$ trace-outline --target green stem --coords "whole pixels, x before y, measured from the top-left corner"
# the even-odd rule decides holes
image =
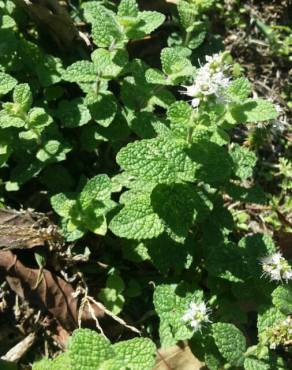
[[[188,46],[189,43],[191,38],[192,32],[186,32],[185,40],[184,40],[183,44],[184,46]]]
[[[188,130],[187,140],[189,144],[192,144],[192,136],[194,131],[194,127],[189,127]]]

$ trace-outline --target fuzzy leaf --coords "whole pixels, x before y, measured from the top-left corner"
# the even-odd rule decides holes
[[[60,216],[66,218],[70,218],[72,210],[76,203],[75,197],[74,194],[70,194],[60,193],[51,197],[50,201],[53,208],[56,213]]]
[[[138,13],[138,5],[136,1],[137,0],[121,0],[121,1],[118,7],[118,16],[135,17],[137,17]]]
[[[108,127],[114,119],[116,115],[117,111],[117,103],[115,98],[113,94],[110,93],[106,94],[101,94],[97,96],[88,95],[85,101],[90,111],[92,119],[102,126],[104,127]]]
[[[237,327],[232,324],[226,323],[216,323],[212,325],[213,336],[216,344],[219,350],[222,355],[231,365],[236,366],[242,366],[244,359],[244,353],[246,350],[246,342],[245,338],[242,333]]]
[[[91,14],[92,18],[92,34],[94,42],[98,47],[102,47],[106,48],[118,43],[123,40],[123,36],[122,29],[118,23],[113,12],[100,5],[96,5],[94,13]]]
[[[232,168],[232,161],[230,157],[226,148],[220,146],[214,143],[204,140],[194,143],[188,154],[190,155],[190,157],[197,165],[199,167],[197,173],[198,178],[206,183],[215,184],[223,182],[230,176]]]
[[[29,127],[35,129],[41,129],[49,125],[53,122],[52,118],[49,116],[43,108],[35,107],[29,111],[28,116]]]
[[[247,99],[249,95],[250,97],[251,91],[251,85],[247,78],[242,77],[232,81],[232,82],[229,86],[226,92],[227,95],[231,100],[240,102]]]
[[[0,82],[1,80],[0,89],[0,96],[3,95],[7,94],[10,91],[17,85],[17,80],[5,73],[0,71]]]
[[[251,123],[269,120],[277,118],[278,113],[273,103],[265,100],[259,99],[247,99],[243,104],[235,106],[231,111],[232,116],[236,122],[240,123],[251,122]]]
[[[256,155],[251,151],[247,148],[241,147],[237,144],[236,144],[231,148],[230,153],[231,157],[234,163],[235,169],[235,173],[241,180],[245,180],[250,177],[252,176],[253,172],[257,159]]]
[[[3,128],[7,128],[12,127],[19,128],[24,126],[25,125],[25,121],[21,118],[13,115],[11,115],[7,112],[3,110],[1,111],[0,112],[0,127]]]
[[[109,227],[114,234],[122,238],[139,240],[155,238],[161,234],[164,230],[164,226],[158,215],[154,213],[151,203],[150,198],[148,194],[142,195],[132,198],[125,206],[112,220]]]
[[[195,69],[192,65],[190,61],[183,55],[183,51],[179,48],[164,48],[161,53],[161,59],[162,69],[165,74],[172,77],[172,79],[179,77],[183,77],[188,76],[193,74]]]
[[[152,191],[151,197],[153,208],[169,229],[179,237],[186,237],[191,226],[194,221],[197,207],[201,210],[200,205],[200,199],[197,194],[196,190],[193,185],[185,184],[174,184],[168,185],[164,184],[160,184]]]
[[[69,341],[68,350],[69,357],[71,362],[72,370],[90,370],[97,369],[101,366],[103,362],[109,359],[114,356],[114,352],[111,347],[110,342],[101,335],[91,330],[87,329],[79,329],[75,330],[72,336]]]
[[[30,88],[30,86],[26,83],[22,84],[20,84],[15,87],[13,93],[13,99],[14,103],[18,104],[24,112],[26,112],[30,109],[32,102],[32,94]]]
[[[154,84],[167,85],[171,85],[171,81],[169,80],[167,76],[165,76],[160,70],[151,68],[147,70],[145,76],[148,83]]]
[[[77,98],[70,101],[66,100],[62,100],[59,104],[58,108],[56,112],[57,117],[60,119],[62,126],[72,128],[82,126],[89,122],[91,118],[90,112],[86,106],[81,98]]]
[[[147,35],[151,33],[156,29],[163,23],[165,19],[164,15],[158,12],[154,11],[144,11],[139,13],[139,20],[144,24],[138,29],[142,31]]]
[[[85,186],[84,187],[80,195],[79,200],[81,205],[83,209],[85,209],[90,206],[93,202],[98,200],[102,201],[110,198],[111,190],[111,182],[108,176],[101,174],[103,175],[98,175],[89,180]]]
[[[116,77],[120,74],[127,64],[129,60],[128,54],[126,50],[122,50],[120,49],[111,51],[104,49],[97,49],[91,54],[91,58],[97,70],[98,75],[104,78],[111,79]]]
[[[134,142],[121,149],[117,156],[117,161],[120,166],[130,174],[143,180],[161,183],[170,183],[179,181],[181,179],[194,179],[194,175],[196,166],[191,161],[184,150],[183,145],[174,141],[175,140],[160,138],[154,138],[156,139],[143,140]]]
[[[167,114],[168,119],[171,121],[172,126],[176,127],[181,125],[184,128],[191,124],[192,122],[192,118],[193,110],[191,106],[187,102],[181,101],[177,101],[169,107]]]
[[[144,338],[136,338],[129,340],[120,342],[113,345],[114,350],[116,355],[120,361],[122,361],[125,367],[130,370],[150,370],[153,368],[155,361],[156,346],[154,344],[150,339]]]
[[[247,370],[270,370],[270,365],[267,363],[254,358],[246,358],[244,362],[244,369]]]
[[[63,79],[70,82],[82,83],[91,82],[95,81],[97,78],[97,70],[94,64],[91,62],[84,60],[80,61],[78,61],[69,66],[63,73]]]
[[[57,140],[48,140],[41,149],[37,152],[36,157],[39,161],[43,162],[47,162],[62,161],[66,159],[66,154],[72,149],[65,143],[60,142]]]
[[[286,286],[280,286],[275,289],[272,294],[273,299],[273,304],[283,313],[289,316],[292,312],[292,287],[288,285],[284,285]]]

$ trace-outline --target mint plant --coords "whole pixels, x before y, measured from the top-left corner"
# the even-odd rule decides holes
[[[172,18],[157,11],[141,10],[136,0],[122,0],[118,3],[111,1],[84,1],[71,11],[72,20],[86,29],[80,33],[88,43],[66,55],[41,46],[43,40],[29,22],[19,23],[15,6],[9,1],[0,1],[0,100],[0,204],[9,207],[24,205],[51,212],[66,241],[62,251],[52,251],[61,262],[55,270],[76,288],[75,299],[81,292],[79,326],[83,325],[81,318],[86,298],[101,301],[112,316],[121,315],[120,326],[126,321],[138,327],[143,336],[134,337],[125,330],[114,330],[101,320],[95,320],[97,330],[80,328],[73,332],[64,352],[49,359],[29,358],[33,370],[154,369],[157,348],[167,348],[182,342],[187,343],[196,357],[210,369],[288,369],[287,354],[291,353],[292,269],[289,255],[265,228],[260,214],[256,213],[256,228],[247,210],[269,209],[272,197],[266,184],[258,175],[260,146],[249,145],[248,134],[260,125],[274,124],[279,114],[277,107],[263,96],[255,96],[251,82],[234,68],[232,55],[212,46],[208,35],[211,19],[208,14],[216,8],[213,0],[184,0],[172,2]],[[284,199],[289,188],[290,166],[282,157],[277,167]],[[156,37],[159,41],[159,51],[153,51]],[[283,217],[276,206],[273,211],[279,218]],[[78,252],[87,249],[86,258]],[[31,30],[31,35],[24,32],[24,26]],[[36,62],[35,69],[31,64],[32,55]],[[287,229],[290,221],[285,219]]]

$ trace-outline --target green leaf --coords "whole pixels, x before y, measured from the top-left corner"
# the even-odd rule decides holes
[[[232,199],[240,201],[244,203],[266,204],[267,202],[267,198],[265,193],[262,188],[258,185],[253,186],[249,188],[244,188],[246,187],[235,185],[234,183],[230,183],[225,186],[225,190],[226,192]]]
[[[179,83],[180,79],[177,78],[181,77],[185,77],[193,75],[195,70],[191,63],[187,58],[183,56],[183,52],[182,48],[164,48],[161,53],[161,57],[162,69],[165,74],[171,77],[174,83]]]
[[[150,112],[140,111],[134,117],[129,123],[129,125],[134,132],[141,138],[146,139],[155,138],[159,133],[161,137],[168,132],[168,128],[166,125],[165,121],[154,114]]]
[[[151,195],[152,206],[154,210],[158,215],[171,230],[175,234],[180,237],[186,237],[190,228],[194,221],[196,212],[197,198],[197,193],[195,187],[189,184],[173,184],[169,185],[165,184],[161,184],[155,187]]]
[[[244,369],[247,370],[269,370],[271,369],[269,363],[264,362],[260,360],[253,358],[246,358],[244,362]]]
[[[9,113],[4,110],[3,110],[1,111],[0,112],[0,125],[1,129],[12,127],[19,128],[23,127],[25,124],[25,120],[17,116],[9,114]]]
[[[163,73],[155,69],[151,69],[147,70],[146,75],[146,79],[149,83],[153,83],[165,85],[176,85],[181,83],[189,76],[194,74],[195,69],[188,58],[184,56],[184,48],[180,47],[174,48],[164,48],[161,53],[161,61]]]
[[[35,362],[32,367],[32,370],[53,370],[53,362],[52,360],[47,358],[44,358],[39,361]],[[7,369],[4,367],[4,369],[2,370],[9,370],[9,367],[7,367]],[[16,368],[11,368],[11,370],[15,369]],[[0,366],[2,365],[0,361]]]
[[[29,111],[28,116],[28,126],[33,129],[37,129],[36,128],[40,130],[47,126],[49,126],[53,121],[52,119],[46,112],[43,108],[35,107]]]
[[[13,99],[14,103],[18,104],[24,112],[26,112],[31,108],[32,100],[32,94],[30,88],[30,86],[26,83],[22,84],[20,84],[15,87],[14,90],[13,95]]]
[[[246,350],[246,341],[244,336],[238,328],[232,324],[226,323],[216,323],[212,325],[213,336],[216,344],[219,350],[222,355],[231,365],[236,366],[242,366],[244,361],[244,354]]]
[[[124,207],[112,220],[109,227],[114,234],[122,238],[139,240],[155,238],[164,231],[164,226],[158,215],[154,213],[149,195],[147,194],[143,194],[129,201]]]
[[[114,355],[114,351],[111,347],[110,342],[101,335],[91,330],[87,329],[78,329],[73,332],[72,338],[71,336],[68,347],[68,351],[69,357],[71,362],[72,370],[89,370],[98,369],[101,364],[105,361],[113,357]]]
[[[98,75],[103,78],[110,79],[117,77],[123,70],[129,62],[129,56],[126,50],[119,49],[110,51],[105,49],[97,49],[91,54],[91,58],[96,68]]]
[[[235,121],[239,123],[251,122],[251,123],[269,120],[277,118],[278,113],[273,103],[265,100],[259,99],[247,99],[243,104],[237,105],[231,109],[231,114]]]
[[[154,138],[156,139],[143,140],[134,142],[121,149],[117,156],[117,161],[120,166],[130,174],[141,179],[146,182],[149,181],[160,183],[168,183],[177,182],[183,179],[186,180],[193,180],[196,167],[187,155],[182,144],[173,140],[165,138]]]
[[[139,242],[131,240],[124,240],[123,243],[123,254],[124,258],[130,261],[137,263],[139,263],[150,259],[149,256],[147,249],[144,242]]]
[[[160,273],[166,276],[169,271],[174,271],[177,273],[183,271],[186,267],[189,260],[189,251],[191,249],[187,238],[184,244],[176,242],[172,239],[165,233],[163,233],[157,238],[145,242],[145,246],[147,246],[147,255],[150,260]]]
[[[71,362],[69,356],[70,355],[66,352],[64,353],[62,353],[55,358],[54,358],[52,366],[53,367],[48,370],[71,370]]]
[[[251,85],[247,78],[243,77],[233,80],[226,91],[226,95],[232,100],[237,102],[241,102],[245,100],[250,96],[251,92]]]
[[[151,33],[156,29],[164,22],[165,18],[165,16],[161,13],[154,11],[142,11],[144,12],[139,12],[139,21],[143,24],[138,29],[142,31],[147,35]]]
[[[125,303],[125,300],[124,296],[115,289],[106,287],[106,288],[101,289],[101,290],[98,295],[98,298],[102,301],[106,308],[112,312],[113,314],[118,315],[122,310]]]
[[[249,273],[246,264],[245,265],[242,251],[238,249],[237,245],[234,243],[224,241],[219,238],[215,238],[216,231],[212,229],[208,224],[205,232],[214,234],[210,238],[215,239],[211,241],[205,237],[204,240],[206,244],[205,251],[206,267],[210,274],[233,282],[243,282],[249,277]]]
[[[66,154],[71,151],[72,148],[70,147],[65,143],[61,142],[57,140],[48,140],[44,145],[36,154],[36,157],[39,161],[44,162],[51,162],[58,161],[56,162],[62,161],[66,159]]]
[[[86,98],[85,102],[87,105],[90,111],[92,119],[96,121],[99,124],[104,127],[108,127],[114,119],[116,115],[117,111],[117,103],[115,98],[113,94],[109,93],[96,96],[89,94]]]
[[[150,339],[144,338],[135,338],[130,340],[120,342],[113,345],[113,348],[117,357],[122,361],[125,367],[130,370],[149,370],[153,369],[155,362],[156,347],[154,343]]]
[[[0,167],[7,161],[13,150],[12,148],[12,144],[13,140],[11,137],[11,133],[7,130],[1,130],[0,143]]]
[[[198,18],[199,14],[198,15],[198,10],[195,5],[196,4],[190,4],[190,2],[184,0],[180,0],[182,1],[179,1],[177,7],[181,24],[187,30],[191,27],[192,27],[194,23]]]
[[[117,15],[123,17],[123,16],[130,17],[137,17],[138,13],[138,5],[136,1],[137,0],[121,0],[121,1],[118,7],[118,11]]]
[[[188,153],[190,157],[197,165],[198,169],[196,175],[198,179],[207,183],[212,184],[216,184],[224,182],[230,176],[232,168],[232,161],[226,148],[213,143],[206,140],[204,140],[194,143]]]
[[[235,169],[235,175],[241,179],[241,180],[245,180],[250,177],[252,177],[254,168],[257,160],[255,153],[251,151],[247,148],[242,147],[238,144],[234,144],[231,148],[230,152],[229,152],[234,163]]]
[[[109,199],[111,194],[111,182],[108,176],[103,174],[94,177],[87,182],[82,191],[79,198],[80,203],[83,209],[85,209],[90,206],[93,202],[99,200],[101,201]]]
[[[166,76],[160,71],[159,70],[150,68],[150,69],[147,70],[145,76],[148,83],[154,84],[167,85],[171,85],[171,81],[169,80],[167,76]]]
[[[69,218],[71,217],[71,213],[76,203],[75,195],[73,193],[67,194],[63,193],[59,193],[51,197],[50,201],[53,208],[56,213],[60,216],[65,218]]]
[[[167,112],[167,118],[170,120],[173,127],[177,127],[182,126],[182,129],[185,130],[185,128],[189,126],[193,123],[192,120],[193,112],[194,112],[191,106],[186,102],[182,101],[178,101],[176,102],[170,106]]]
[[[0,89],[0,96],[3,95],[4,95],[11,91],[17,84],[17,80],[5,73],[0,71],[0,82],[1,80]]]
[[[272,294],[272,300],[274,305],[283,313],[289,316],[292,312],[292,287],[288,285],[284,285],[286,286],[280,286],[275,289]]]
[[[93,63],[85,60],[81,60],[83,61],[78,61],[69,66],[65,71],[64,71],[62,76],[64,80],[71,82],[81,83],[92,82],[97,80],[97,69]]]
[[[62,126],[66,127],[71,128],[82,126],[86,124],[90,121],[91,117],[90,113],[84,102],[82,98],[77,98],[70,101],[66,100],[63,100],[59,103],[58,108],[55,112],[56,116],[60,119]]]
[[[98,47],[102,47],[106,48],[116,44],[120,43],[124,38],[121,26],[118,23],[113,12],[100,5],[96,5],[94,13],[91,14],[92,18],[92,34],[94,42]]]

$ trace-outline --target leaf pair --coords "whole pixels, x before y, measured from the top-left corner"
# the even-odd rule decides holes
[[[110,199],[111,193],[111,181],[107,175],[98,175],[89,180],[83,188],[80,194],[72,193],[59,193],[50,198],[53,209],[62,217],[63,226],[68,240],[75,240],[80,238],[88,230],[89,230],[99,235],[105,235],[107,231],[107,226],[106,215],[116,204]]]

